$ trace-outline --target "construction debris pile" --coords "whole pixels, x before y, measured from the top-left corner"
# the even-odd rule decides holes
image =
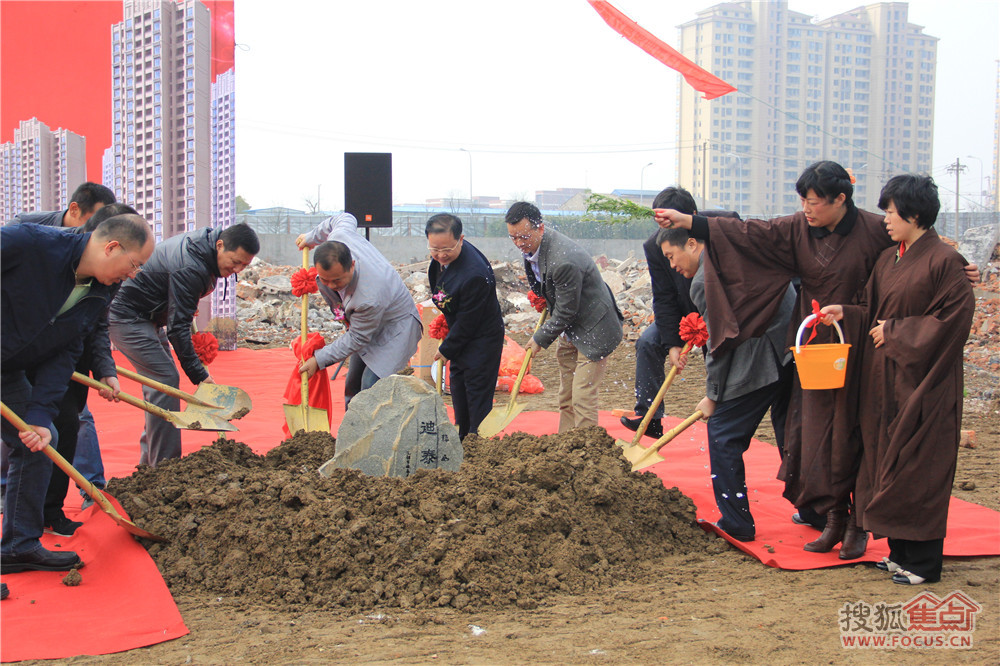
[[[239,330],[238,343],[242,346],[276,346],[287,345],[298,329],[301,315],[300,299],[291,294],[291,276],[300,268],[295,266],[275,266],[257,260],[240,275],[237,288]],[[634,341],[652,318],[650,279],[644,261],[640,262],[632,255],[623,261],[597,257],[604,278],[618,298],[619,304],[626,318],[626,339]],[[530,334],[539,317],[527,299],[528,288],[522,264],[511,262],[494,262],[493,267],[497,282],[497,290],[508,333]],[[418,304],[426,303],[431,308],[427,272],[428,260],[414,264],[396,265],[396,269]],[[335,319],[319,294],[312,294],[308,313],[311,329],[321,332],[330,339],[343,331],[343,324]]]
[[[335,442],[327,433],[300,433],[260,457],[236,441],[222,440],[182,458],[163,461],[157,468],[142,467],[130,477],[112,479],[108,488],[148,530],[168,538],[170,542],[145,544],[172,591],[209,592],[257,606],[367,608],[378,607],[475,609],[500,606],[535,607],[557,592],[578,594],[644,575],[643,564],[672,555],[695,559],[728,547],[696,526],[694,504],[676,488],[666,489],[655,475],[635,475],[606,431],[595,427],[540,437],[519,433],[488,441],[471,435],[465,442],[465,458],[458,472],[420,470],[408,478],[370,477],[353,470],[337,469],[326,479],[316,469],[334,453]]]
[[[295,335],[300,321],[300,299],[292,296],[290,277],[298,268],[294,266],[276,266],[256,261],[242,274],[237,288],[239,329],[238,344],[249,346],[286,346]],[[992,261],[981,267],[982,283],[977,286],[977,309],[966,351],[966,363],[972,369],[1000,377],[1000,260],[995,252]],[[633,342],[652,319],[652,292],[646,263],[631,254],[624,260],[609,259],[603,255],[595,258],[625,317],[625,344]],[[522,264],[514,262],[493,262],[498,294],[508,334],[529,335],[537,321],[537,316],[527,299],[528,288]],[[417,303],[429,303],[430,294],[426,274],[428,261],[395,266]],[[308,315],[311,327],[331,339],[343,331],[343,324],[335,319],[318,294],[313,294]],[[988,399],[1000,397],[999,395],[979,396]]]

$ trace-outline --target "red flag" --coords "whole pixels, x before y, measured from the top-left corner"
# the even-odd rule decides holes
[[[588,0],[591,5],[612,28],[631,42],[664,64],[682,74],[687,83],[700,92],[704,93],[704,98],[708,100],[715,99],[738,89],[700,67],[632,20],[605,0]]]
[[[312,357],[316,351],[324,346],[325,342],[321,334],[317,332],[310,332],[307,337],[304,349],[300,337],[296,336],[292,342],[292,350],[296,358],[296,365],[288,382],[284,394],[284,404],[291,405],[300,405],[302,396],[301,389],[302,385],[298,367],[301,361]],[[332,426],[332,392],[327,370],[324,368],[315,373],[309,380],[308,397],[309,406],[326,410]],[[287,423],[282,426],[286,438],[291,436]]]

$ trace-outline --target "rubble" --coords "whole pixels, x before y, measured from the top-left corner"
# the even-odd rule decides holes
[[[237,288],[239,331],[239,343],[248,346],[285,346],[298,334],[301,316],[300,299],[291,295],[290,277],[299,267],[272,265],[256,260],[241,275]],[[966,365],[970,370],[987,374],[995,379],[1000,375],[1000,259],[995,248],[991,260],[980,265],[982,280],[976,287],[977,306],[965,354]],[[602,276],[612,289],[624,317],[624,341],[632,344],[648,324],[653,321],[651,284],[645,261],[631,253],[623,261],[601,255],[594,260],[601,268]],[[497,282],[497,291],[508,335],[528,336],[532,332],[538,316],[527,299],[528,285],[521,262],[492,262]],[[309,320],[311,329],[319,331],[330,341],[344,330],[343,324],[335,320],[329,308],[317,293],[310,296]],[[421,303],[430,297],[426,274],[429,261],[394,265],[416,302]],[[989,401],[1000,399],[1000,390],[987,388],[977,397]]]

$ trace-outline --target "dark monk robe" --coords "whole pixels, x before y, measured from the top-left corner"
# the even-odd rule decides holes
[[[862,527],[876,535],[911,541],[927,541],[945,538],[948,508],[955,474],[963,403],[963,348],[970,332],[975,305],[974,293],[964,271],[965,260],[931,228],[909,246],[897,263],[896,246],[882,253],[866,288],[863,306],[845,307],[845,317],[860,317],[868,329],[884,319],[884,344],[876,349],[870,335],[859,341],[864,395],[860,407],[861,432],[864,445],[861,468],[857,477],[856,506]]]
[[[801,278],[800,296],[790,326],[787,342],[790,347],[800,322],[812,312],[811,301],[815,298],[821,305],[854,303],[862,291],[880,253],[892,244],[883,224],[884,216],[859,210],[848,202],[846,214],[832,232],[809,227],[803,212],[770,220],[737,220],[725,218],[695,218],[691,234],[700,238],[707,228],[710,241],[706,247],[710,257],[705,278],[711,352],[763,334],[776,312],[790,278]],[[847,503],[855,481],[861,444],[857,431],[857,354],[849,355],[847,383],[843,389],[802,391],[795,374],[788,413],[782,465],[778,477],[785,481],[784,496],[797,507],[811,507],[821,514]],[[834,328],[820,325],[813,344],[838,342]],[[844,329],[846,342],[857,345],[868,329]]]

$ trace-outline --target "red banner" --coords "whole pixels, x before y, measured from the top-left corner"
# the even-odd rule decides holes
[[[588,0],[591,5],[614,30],[647,53],[669,67],[681,73],[687,83],[700,92],[704,93],[704,98],[708,100],[714,99],[737,90],[736,88],[697,65],[635,22],[605,0]]]

